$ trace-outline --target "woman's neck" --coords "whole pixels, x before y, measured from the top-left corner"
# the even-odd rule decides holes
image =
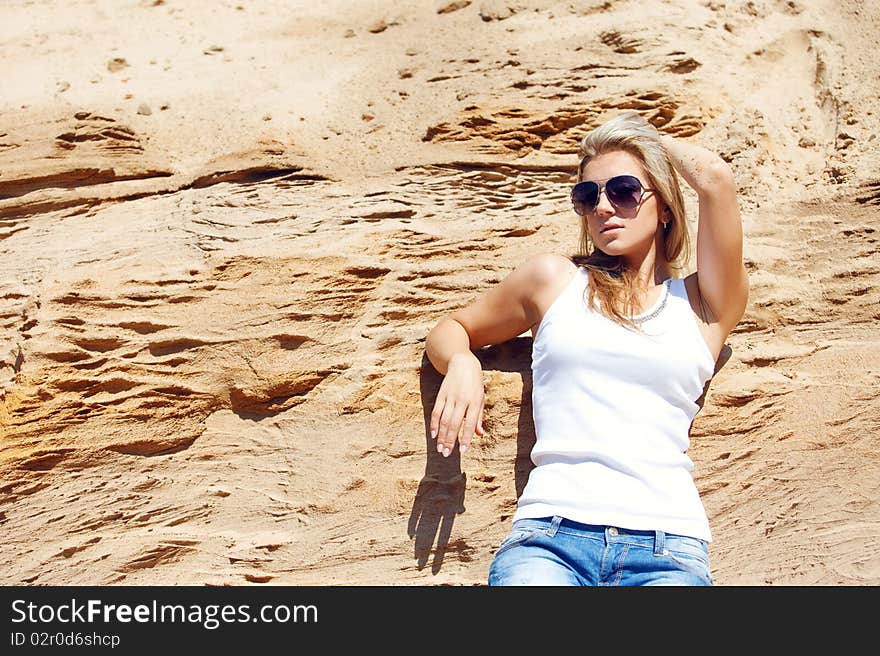
[[[634,281],[637,289],[646,292],[656,286],[661,284],[667,279],[671,277],[671,273],[669,264],[663,256],[659,255],[655,247],[651,247],[644,257],[637,259],[629,259],[627,265],[630,269],[635,271]]]

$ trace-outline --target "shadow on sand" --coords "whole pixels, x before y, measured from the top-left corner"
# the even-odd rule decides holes
[[[455,517],[465,511],[466,475],[461,469],[461,460],[458,445],[446,459],[436,451],[435,442],[430,435],[430,418],[443,378],[423,354],[420,372],[420,385],[426,449],[425,473],[416,492],[408,524],[408,536],[414,540],[414,553],[419,569],[425,568],[432,553],[431,571],[435,574],[439,572],[448,548]],[[484,370],[516,372],[523,376],[522,397],[517,429],[517,449],[514,467],[517,499],[521,494],[533,466],[529,457],[535,440],[531,401],[531,338],[520,337],[499,345],[485,348],[476,353]]]

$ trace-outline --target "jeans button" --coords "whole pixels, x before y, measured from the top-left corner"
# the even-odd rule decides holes
[[[612,536],[617,536],[618,534],[618,532],[616,528],[614,527],[610,527],[609,530],[609,534]]]

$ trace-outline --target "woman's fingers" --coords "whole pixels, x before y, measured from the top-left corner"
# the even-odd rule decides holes
[[[447,457],[452,453],[457,439],[460,443],[463,451],[467,449],[474,434],[482,434],[482,418],[484,399],[484,391],[479,368],[470,366],[467,361],[461,360],[457,366],[450,367],[440,387],[430,419],[430,434],[436,441],[437,451]]]
[[[478,427],[479,413],[475,406],[471,405],[465,415],[464,422],[459,440],[460,446],[460,452],[463,453],[469,448],[472,437]]]
[[[438,452],[442,452],[445,445],[448,439],[448,435],[454,409],[454,402],[444,396],[438,397],[432,416],[432,424],[431,433],[435,440]]]
[[[437,452],[448,458],[455,446],[455,440],[458,439],[462,453],[466,452],[474,435],[483,435],[483,411],[482,404],[471,402],[459,402],[455,403],[447,402],[442,411],[438,422],[437,441]]]
[[[445,401],[442,397],[438,396],[430,417],[430,432],[432,439],[436,439],[439,433],[440,419],[445,405]]]
[[[437,450],[446,457],[450,455],[453,449],[464,419],[467,408],[467,405],[463,403],[447,403],[440,420],[440,431],[438,435],[438,439]]]
[[[438,399],[432,412],[430,422],[430,429],[432,437],[436,440],[436,447],[438,452],[447,457],[452,453],[457,438],[459,440],[462,454],[469,447],[474,434],[483,435],[482,420],[482,406],[472,402],[455,402],[449,399]]]
[[[430,428],[432,437],[438,441],[438,444],[446,440],[446,433],[454,406],[454,402],[448,391],[449,379],[444,379],[439,391],[431,417],[431,426]]]

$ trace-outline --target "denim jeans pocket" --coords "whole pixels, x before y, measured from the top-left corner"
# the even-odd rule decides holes
[[[545,524],[534,520],[521,520],[516,522],[507,535],[502,541],[496,551],[496,556],[504,551],[515,546],[524,544],[539,535],[546,535],[547,531]]]
[[[670,545],[667,552],[664,556],[674,562],[679,569],[696,575],[708,582],[712,581],[710,570],[710,565],[706,545],[694,539],[695,544],[682,544],[679,549],[674,545]]]

